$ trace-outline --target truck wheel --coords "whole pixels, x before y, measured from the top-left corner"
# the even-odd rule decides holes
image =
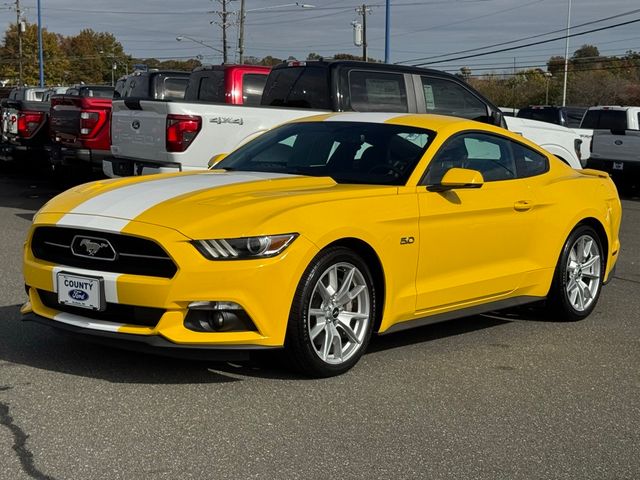
[[[600,294],[605,267],[602,244],[598,235],[591,226],[583,225],[573,230],[566,241],[562,249],[548,297],[547,302],[548,309],[554,314],[555,319],[572,321],[585,318],[592,312],[596,305]]]
[[[332,247],[319,253],[310,264],[302,276],[295,294],[288,322],[286,348],[293,363],[304,373],[313,377],[329,377],[344,373],[355,365],[366,349],[370,339],[376,314],[376,292],[372,276],[368,267],[361,257],[351,250],[343,247]]]

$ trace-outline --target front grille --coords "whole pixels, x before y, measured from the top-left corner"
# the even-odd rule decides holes
[[[41,301],[47,307],[60,311],[74,314],[93,319],[117,323],[155,327],[164,313],[164,309],[148,307],[142,307],[111,303],[107,303],[105,311],[95,311],[81,308],[59,303],[56,293],[38,289],[37,291]]]
[[[176,265],[166,252],[154,241],[128,235],[62,227],[37,227],[34,233],[31,246],[33,254],[36,258],[61,265],[108,272],[172,278],[177,271]],[[107,258],[100,258],[99,253],[92,257],[87,250],[85,255],[79,256],[72,251],[73,238],[80,239],[84,237],[91,242],[107,244],[101,240],[106,240],[113,248],[115,255],[111,255]]]

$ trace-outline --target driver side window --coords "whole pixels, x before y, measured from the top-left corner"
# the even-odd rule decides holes
[[[459,135],[447,141],[436,154],[429,166],[425,179],[423,183],[429,185],[439,184],[447,171],[452,168],[464,168],[479,171],[482,175],[485,182],[508,180],[517,178],[516,164],[509,140],[496,136],[472,132]]]

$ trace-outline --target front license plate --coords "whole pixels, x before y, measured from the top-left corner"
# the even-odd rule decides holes
[[[64,272],[57,273],[57,280],[58,302],[62,304],[93,310],[101,311],[105,309],[104,280],[99,277],[81,276]]]
[[[624,166],[624,163],[622,162],[613,162],[613,167],[612,165],[613,170],[623,170]]]

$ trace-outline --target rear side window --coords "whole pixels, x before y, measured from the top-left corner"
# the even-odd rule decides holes
[[[268,79],[261,101],[262,105],[298,108],[306,108],[326,110],[331,110],[328,74],[327,68],[303,66],[301,67],[292,67],[273,70]]]
[[[177,76],[157,75],[155,79],[155,93],[154,91],[155,98],[168,100],[173,99],[179,100],[184,98],[188,80],[188,76]]]
[[[512,145],[518,176],[520,178],[532,177],[547,172],[548,168],[548,159],[544,156],[520,144],[514,142]]]
[[[114,88],[112,87],[84,87],[79,89],[79,95],[83,97],[106,98],[113,98]]]
[[[243,84],[242,88],[243,102],[244,105],[260,105],[262,95],[266,81],[268,75],[258,74],[245,74],[243,77]]]
[[[486,119],[488,114],[487,105],[462,86],[449,80],[431,77],[421,76],[425,99],[427,113],[448,115],[471,119]]]
[[[533,150],[509,139],[500,136],[476,132],[467,132],[459,135],[449,140],[438,152],[430,164],[424,182],[428,185],[440,183],[445,173],[452,168],[464,168],[478,171],[482,174],[485,182],[489,182],[531,177],[548,171],[548,159],[544,156]]]
[[[627,123],[627,115],[626,111],[620,110],[589,110],[583,119],[581,127],[591,129],[602,129],[625,130],[628,128]]]
[[[352,70],[349,74],[349,84],[351,104],[352,109],[356,111],[365,112],[377,111],[378,112],[408,112],[407,92],[405,84],[404,75],[392,73]]]
[[[570,128],[579,128],[583,117],[585,112],[585,109],[567,109],[567,126]]]
[[[197,91],[197,100],[224,103],[225,101],[225,79],[224,72],[220,71],[216,71],[214,72],[209,72],[208,76],[203,76],[196,80],[198,82]]]
[[[540,121],[544,122],[557,124],[561,124],[560,113],[559,109],[551,108],[542,108],[538,109],[530,108],[520,109],[516,116],[522,118]]]

